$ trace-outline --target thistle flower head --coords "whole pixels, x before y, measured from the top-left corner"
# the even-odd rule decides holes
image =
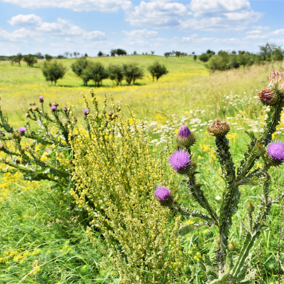
[[[51,106],[51,110],[54,111],[58,108],[55,106]]]
[[[168,206],[172,204],[173,200],[172,196],[171,195],[169,190],[164,186],[160,186],[159,188],[158,186],[155,192],[155,198],[157,198],[162,206]]]
[[[163,201],[163,200],[167,200],[168,199],[170,195],[170,191],[164,186],[160,186],[159,188],[158,186],[155,192],[155,198],[156,198]]]
[[[26,131],[26,128],[25,127],[21,127],[17,130],[19,131],[21,135],[24,135]]]
[[[284,79],[284,73],[280,70],[273,69],[270,76],[269,77],[269,82],[272,82]]]
[[[261,90],[258,95],[259,96],[259,100],[265,105],[273,105],[277,102],[277,98],[274,93],[272,89],[270,88],[265,88]]]
[[[39,99],[40,102],[43,102],[44,101],[43,96],[40,96]]]
[[[86,116],[89,112],[89,109],[84,109],[83,111]]]
[[[195,143],[196,139],[195,135],[192,133],[186,125],[182,125],[184,126],[181,126],[179,131],[178,134],[177,139],[176,141],[179,146],[184,147],[189,147]]]
[[[210,125],[209,124],[208,130],[209,134],[213,136],[225,136],[230,130],[230,125],[225,121],[224,121],[217,119]]]
[[[179,136],[184,138],[190,136],[191,132],[187,126],[186,125],[182,125],[184,126],[181,126],[179,131],[178,134]]]
[[[182,149],[177,151],[170,157],[169,162],[171,167],[178,172],[178,173],[183,174],[187,173],[187,171],[190,165],[191,160],[190,157],[189,153]]]
[[[67,107],[65,105],[63,108],[64,111],[67,111]]]
[[[273,142],[268,145],[267,152],[269,156],[272,160],[272,162],[276,162],[278,165],[283,162],[284,158],[284,144],[281,142]]]

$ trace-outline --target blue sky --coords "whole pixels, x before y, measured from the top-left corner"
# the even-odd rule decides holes
[[[172,0],[54,0],[0,0],[0,55],[11,55],[20,52],[24,54],[40,52],[55,55],[62,54],[67,51],[74,52],[86,53],[90,56],[96,56],[99,50],[107,54],[111,49],[122,48],[131,53],[136,50],[138,53],[155,51],[156,55],[163,55],[166,51],[178,50],[183,52],[200,54],[208,49],[217,51],[221,49],[230,51],[235,50],[246,50],[257,52],[260,45],[269,42],[284,46],[284,22],[283,18],[284,0]]]

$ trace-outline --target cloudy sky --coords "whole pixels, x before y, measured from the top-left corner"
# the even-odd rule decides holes
[[[89,56],[96,56],[100,50],[107,54],[113,48],[124,48],[130,53],[137,51],[138,53],[155,51],[155,54],[161,55],[168,51],[177,50],[189,53],[194,52],[198,54],[209,49],[216,50],[238,50],[243,49],[256,52],[261,44],[271,42],[284,46],[284,22],[283,18],[284,0],[143,0],[5,0],[0,0],[0,55],[11,55],[20,52],[24,54],[40,52],[55,55],[62,54],[67,51],[72,52],[88,53]]]

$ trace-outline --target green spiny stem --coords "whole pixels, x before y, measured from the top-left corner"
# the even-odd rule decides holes
[[[171,209],[180,213],[183,215],[193,217],[200,218],[209,222],[213,222],[214,224],[214,221],[208,216],[207,215],[200,212],[199,211],[190,209],[182,205],[175,203],[171,206]]]
[[[235,178],[235,166],[230,152],[229,141],[225,136],[218,136],[215,138],[215,142],[217,149],[217,155],[222,169],[223,175],[223,177],[226,182],[233,181]]]
[[[248,212],[249,222],[250,231],[252,232],[253,224],[252,216],[252,212]]]
[[[216,213],[211,207],[207,199],[204,194],[203,190],[201,190],[201,185],[197,185],[191,186],[190,182],[189,184],[188,182],[188,188],[190,193],[198,204],[204,208],[209,214],[214,221],[217,226],[219,226],[219,223],[218,218]]]

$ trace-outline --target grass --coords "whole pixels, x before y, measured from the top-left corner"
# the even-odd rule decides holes
[[[249,140],[243,130],[259,131],[265,116],[264,108],[257,101],[256,96],[273,67],[272,65],[256,66],[209,75],[206,69],[200,64],[193,61],[192,57],[176,58],[167,58],[147,55],[115,58],[95,58],[105,63],[137,61],[145,67],[158,58],[170,71],[169,75],[163,77],[157,82],[152,82],[149,76],[142,81],[140,86],[123,86],[115,87],[107,80],[102,88],[96,88],[96,94],[102,101],[105,94],[111,94],[116,102],[127,103],[139,119],[147,117],[149,130],[153,141],[153,149],[161,147],[160,141],[169,141],[170,131],[176,130],[180,124],[187,124],[197,135],[197,142],[193,149],[194,155],[197,159],[200,173],[197,178],[203,183],[206,194],[216,208],[220,202],[216,197],[221,196],[224,185],[219,175],[220,169],[213,150],[214,141],[205,131],[209,122],[217,117],[226,119],[232,124],[229,138],[234,160],[239,160]],[[22,182],[21,178],[5,178],[0,186],[0,233],[1,237],[0,266],[1,272],[0,283],[18,283],[25,277],[24,283],[119,283],[113,268],[101,269],[102,256],[99,251],[90,243],[83,224],[84,217],[80,213],[69,210],[72,206],[68,197],[54,191],[51,184]],[[68,102],[74,105],[78,116],[82,116],[82,101],[80,92],[88,92],[89,87],[83,87],[81,81],[69,70],[63,80],[56,87],[50,86],[44,81],[40,68],[35,68],[12,66],[5,62],[0,62],[0,84],[1,106],[17,126],[23,124],[25,110],[30,102],[37,101],[39,95],[43,95],[46,102],[58,101],[61,107]],[[281,218],[283,203],[274,206],[268,221],[268,230],[263,232],[260,240],[252,251],[251,262],[257,271],[256,279],[257,283],[278,283],[278,261],[277,254],[279,233],[283,224]],[[188,254],[189,263],[196,265],[192,272],[192,283],[203,283],[202,273],[198,270],[199,257],[203,254],[214,255],[214,228],[204,228],[184,238],[183,244]],[[239,220],[244,219],[247,223],[244,205],[249,201],[257,205],[261,190],[259,186],[241,187],[241,207],[235,217],[230,239],[240,248],[244,235]],[[281,167],[272,169],[271,174],[273,178],[272,195],[276,198],[284,184]],[[182,202],[187,205],[196,206],[184,187],[179,192]],[[280,140],[283,136],[284,123],[282,122],[275,137]],[[74,59],[60,60],[65,66],[70,66]],[[284,251],[283,239],[280,243],[281,251]],[[42,265],[39,270],[32,271],[37,265]],[[284,252],[279,255],[283,264]],[[278,68],[284,63],[273,66]],[[150,120],[158,123],[151,124]]]

